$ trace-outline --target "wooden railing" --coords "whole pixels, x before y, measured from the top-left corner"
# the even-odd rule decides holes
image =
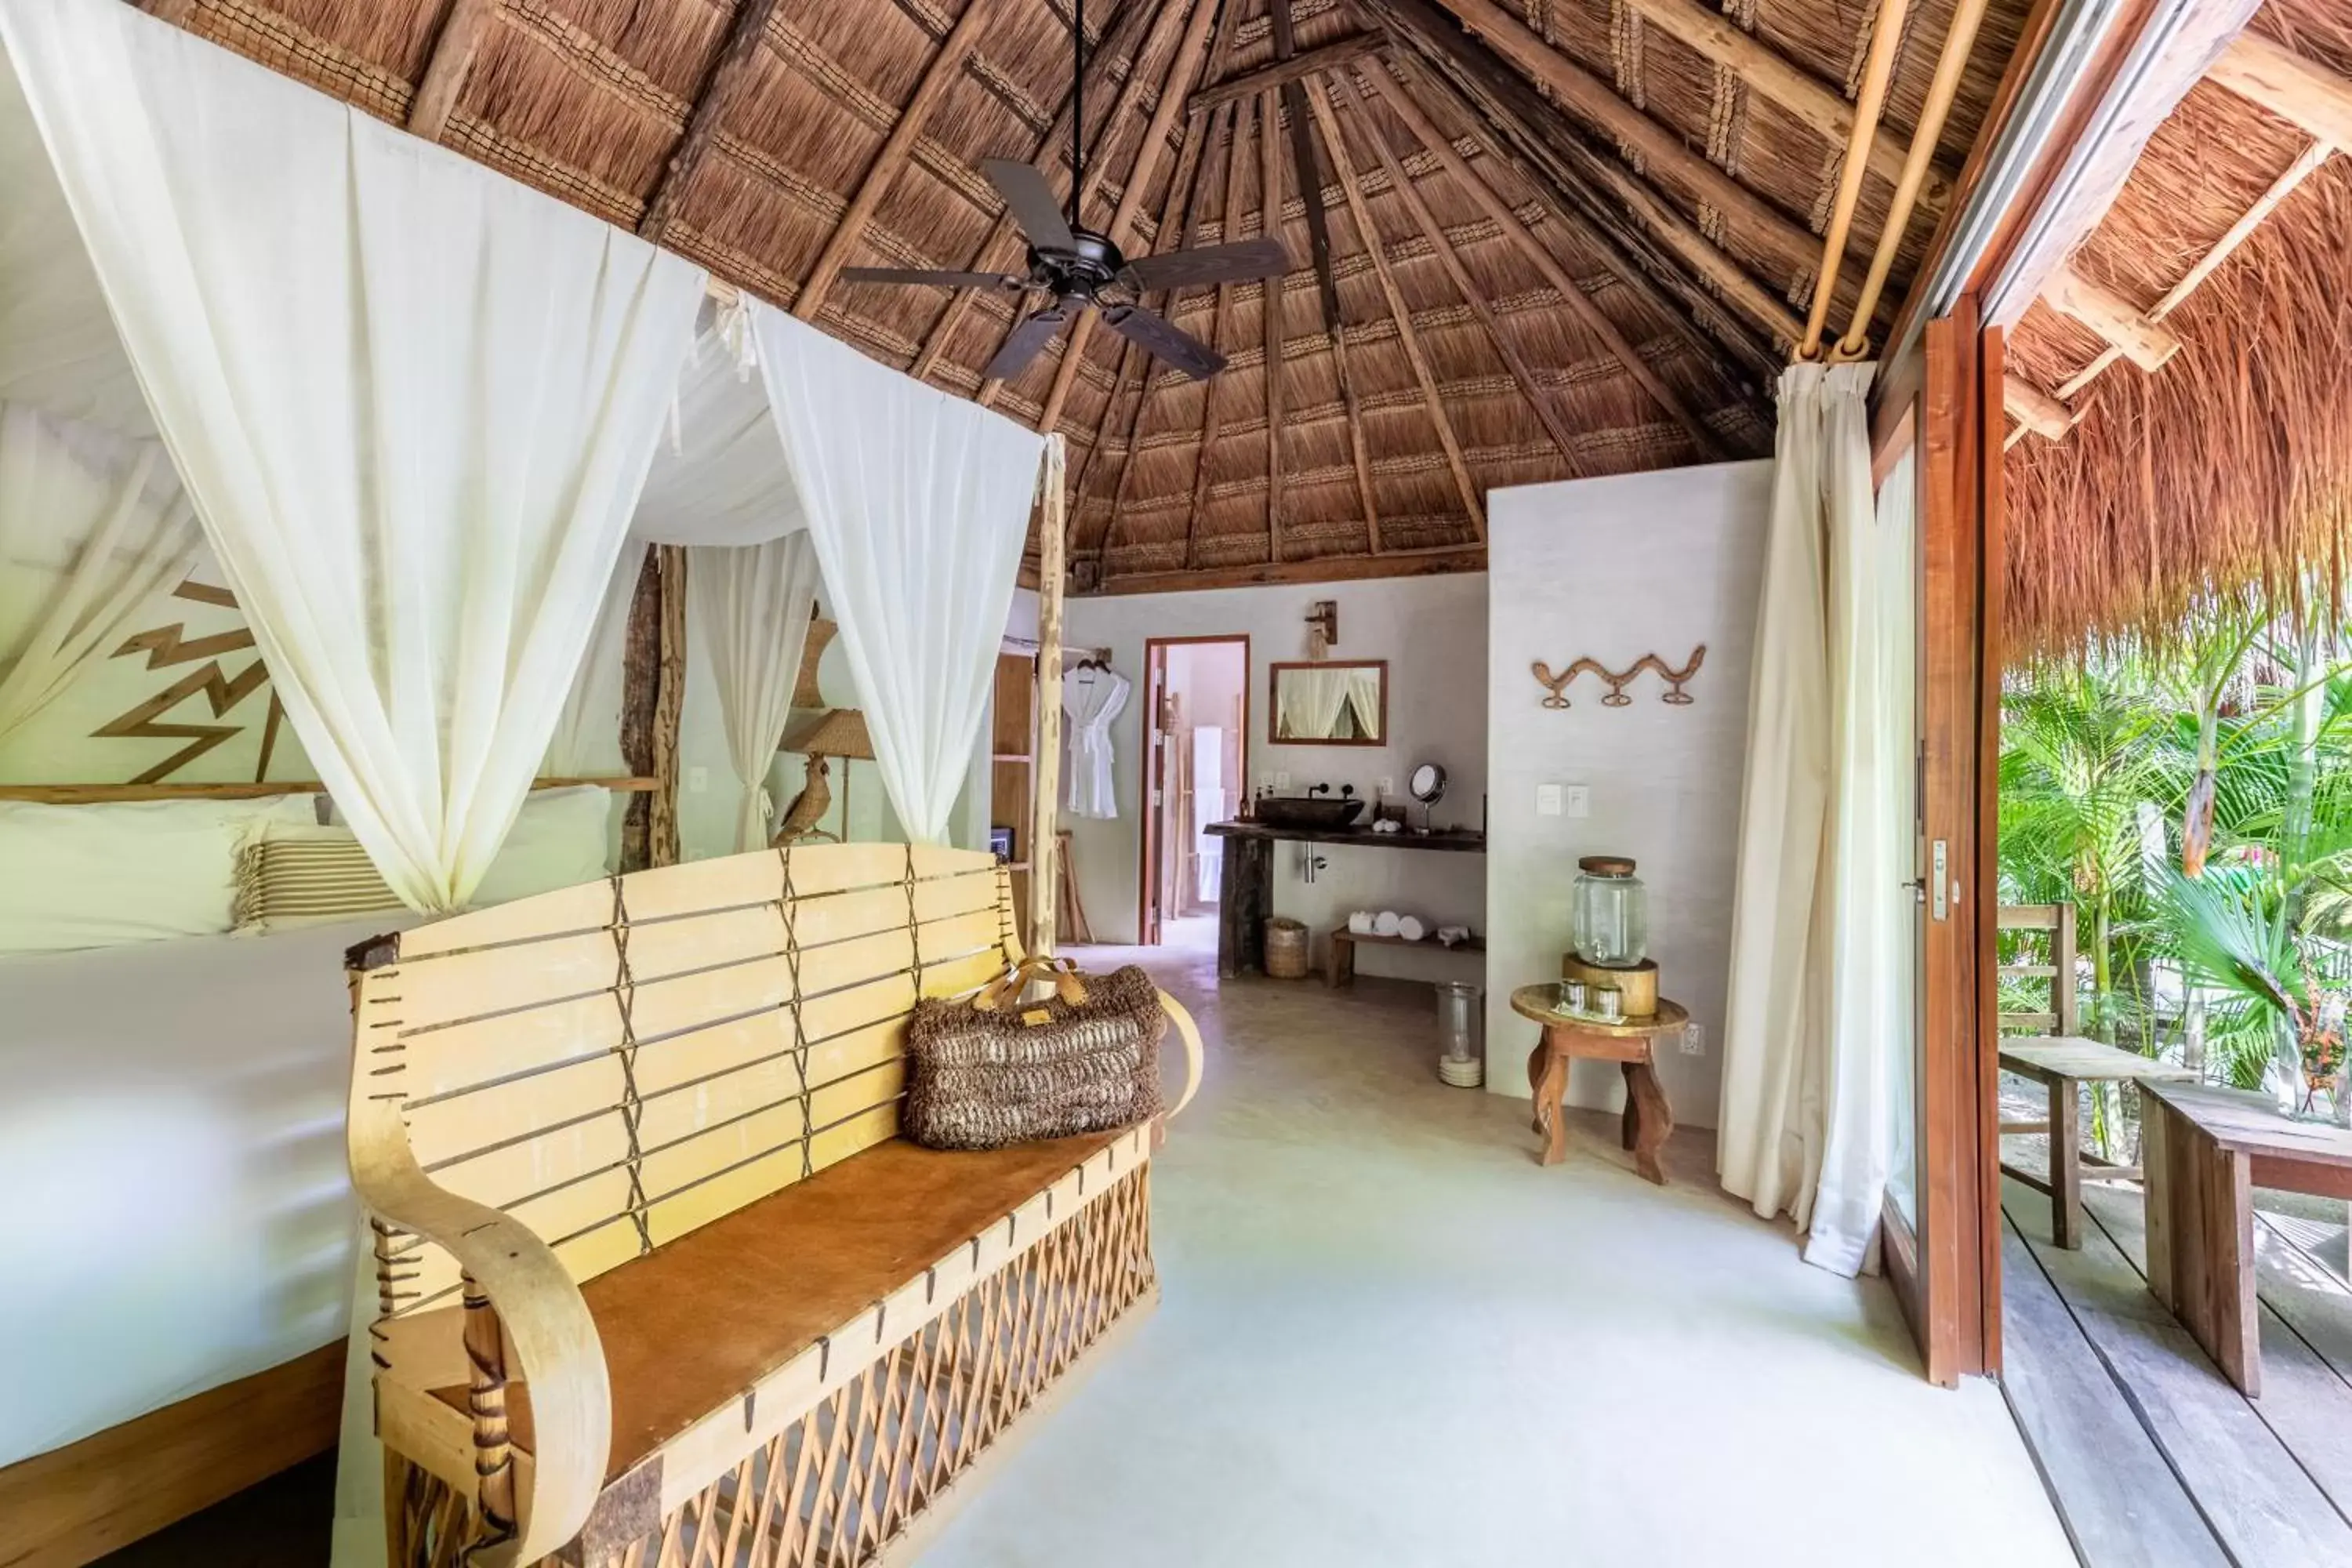
[[[2039,1035],[2074,1037],[2080,1033],[2075,967],[2077,955],[2075,910],[2072,904],[2001,906],[1997,912],[2000,930],[2050,932],[2048,962],[2001,963],[1996,973],[2000,979],[2040,978],[2049,981],[2051,1005],[2045,1012],[2001,1012],[1997,1019],[2001,1031],[2021,1030]]]

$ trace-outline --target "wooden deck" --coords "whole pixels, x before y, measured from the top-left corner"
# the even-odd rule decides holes
[[[2240,1394],[2147,1288],[2141,1194],[2137,1185],[2087,1187],[2084,1247],[2062,1251],[2050,1239],[2050,1201],[2014,1181],[2004,1184],[2005,1392],[2086,1568],[2352,1563],[2352,1282],[2347,1281],[2341,1205],[2333,1222],[2261,1210],[2255,1219],[2264,1391],[2255,1401]]]

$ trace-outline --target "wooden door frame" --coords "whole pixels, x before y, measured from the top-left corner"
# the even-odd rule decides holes
[[[1155,675],[1164,683],[1166,650],[1174,646],[1239,643],[1243,658],[1241,733],[1239,737],[1240,777],[1236,799],[1246,799],[1250,767],[1251,672],[1253,662],[1250,637],[1245,632],[1146,637],[1141,679],[1143,707],[1139,723],[1138,803],[1141,819],[1139,845],[1138,945],[1157,945],[1159,939],[1152,923],[1157,901],[1160,807],[1152,798],[1157,729]]]

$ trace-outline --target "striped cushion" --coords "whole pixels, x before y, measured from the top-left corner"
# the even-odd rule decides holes
[[[247,845],[239,858],[236,917],[240,931],[268,931],[351,919],[402,907],[348,827],[275,826]]]

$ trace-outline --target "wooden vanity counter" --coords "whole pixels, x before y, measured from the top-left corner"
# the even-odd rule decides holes
[[[1279,840],[1373,849],[1416,850],[1484,854],[1486,844],[1484,833],[1466,829],[1378,834],[1366,827],[1319,828],[1279,826],[1263,822],[1213,823],[1202,831],[1227,840],[1222,864],[1219,923],[1218,968],[1221,977],[1235,977],[1246,972],[1263,973],[1263,927],[1273,910],[1273,845]]]

